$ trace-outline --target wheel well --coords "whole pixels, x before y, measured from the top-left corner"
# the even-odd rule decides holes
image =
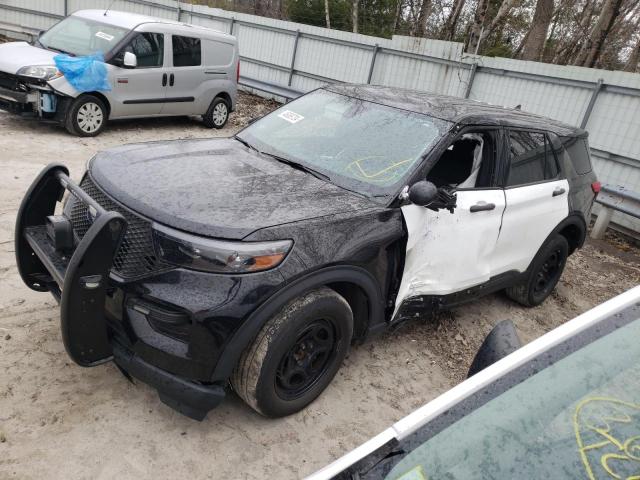
[[[584,232],[578,225],[574,224],[569,224],[561,229],[558,233],[566,238],[569,245],[569,254],[572,254],[575,250],[581,246],[584,241]]]
[[[86,92],[86,94],[94,96],[98,98],[105,104],[107,111],[107,117],[110,115],[111,107],[109,102],[105,95],[99,92],[95,91],[91,92]]]
[[[229,94],[225,92],[221,92],[215,97],[217,98],[219,97],[224,99],[227,103],[230,110],[232,107],[232,103],[231,98]]]
[[[354,339],[363,338],[367,333],[369,322],[369,300],[365,292],[358,285],[348,282],[337,282],[327,284],[328,287],[332,289],[345,298],[352,310],[354,319]]]

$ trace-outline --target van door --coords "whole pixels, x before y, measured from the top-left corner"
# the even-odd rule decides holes
[[[115,65],[114,72],[113,90],[110,95],[112,102],[110,118],[132,116],[146,116],[159,114],[165,100],[166,84],[168,80],[165,66],[165,53],[166,35],[161,33],[145,32],[137,32],[130,42],[121,49],[110,62]],[[134,68],[124,68],[123,61],[125,52],[135,53],[138,65]]]
[[[165,103],[161,114],[174,115],[185,115],[204,114],[209,105],[203,107],[199,105],[200,87],[205,81],[205,75],[202,63],[202,42],[200,38],[175,35],[171,35],[171,56],[172,64],[170,70]]]
[[[404,271],[396,302],[396,313],[403,301],[416,297],[448,295],[488,281],[494,274],[492,269],[505,201],[504,190],[496,184],[496,157],[500,140],[499,130],[467,130],[445,151],[427,174],[427,179],[439,187],[448,186],[456,189],[457,204],[452,214],[446,210],[433,211],[424,207],[412,205],[401,206],[408,233]]]
[[[512,129],[508,131],[509,156],[504,176],[506,207],[498,240],[494,270],[499,273],[514,270],[522,272],[526,270],[537,252],[552,231],[569,213],[568,203],[569,185],[562,173],[546,133]]]

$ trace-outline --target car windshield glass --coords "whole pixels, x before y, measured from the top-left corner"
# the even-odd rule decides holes
[[[242,131],[238,136],[259,150],[301,163],[325,174],[334,183],[370,196],[384,196],[394,194],[401,186],[402,182],[417,165],[422,157],[450,127],[451,123],[424,115],[322,90],[317,90],[283,106]]]
[[[400,456],[386,465],[387,475],[378,477],[390,480],[427,479],[487,479],[500,478],[593,479],[636,478],[640,470],[640,341],[640,320],[635,320],[574,352],[523,381],[435,435],[429,435],[427,440],[410,447],[404,446],[410,453]]]
[[[103,54],[109,51],[128,33],[127,29],[101,23],[75,16],[70,16],[55,25],[40,36],[39,41],[43,47],[78,56],[91,54],[99,52]]]

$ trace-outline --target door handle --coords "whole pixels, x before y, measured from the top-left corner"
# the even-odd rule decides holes
[[[495,203],[490,203],[480,202],[470,207],[470,212],[472,213],[482,211],[487,211],[495,209]]]
[[[561,195],[565,193],[565,189],[560,187],[558,187],[553,191],[552,196],[555,197]]]
[[[172,86],[174,85],[174,75],[175,74],[171,73],[169,79],[169,85]]]
[[[162,85],[163,87],[167,85],[167,75],[165,72],[162,77]]]

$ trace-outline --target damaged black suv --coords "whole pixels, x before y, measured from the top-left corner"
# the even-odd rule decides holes
[[[343,85],[317,89],[258,120],[232,138],[157,142],[129,145],[96,154],[79,185],[73,182],[63,164],[48,165],[33,183],[21,204],[16,227],[16,256],[20,275],[31,289],[51,292],[60,302],[62,336],[68,354],[78,364],[89,367],[112,359],[124,373],[156,387],[163,402],[198,420],[223,399],[227,384],[256,411],[268,416],[283,416],[299,410],[315,399],[335,376],[351,344],[405,320],[500,290],[524,305],[536,306],[549,295],[559,280],[568,255],[583,244],[590,210],[599,185],[592,170],[586,132],[555,121],[517,111],[449,97],[383,87]]]

